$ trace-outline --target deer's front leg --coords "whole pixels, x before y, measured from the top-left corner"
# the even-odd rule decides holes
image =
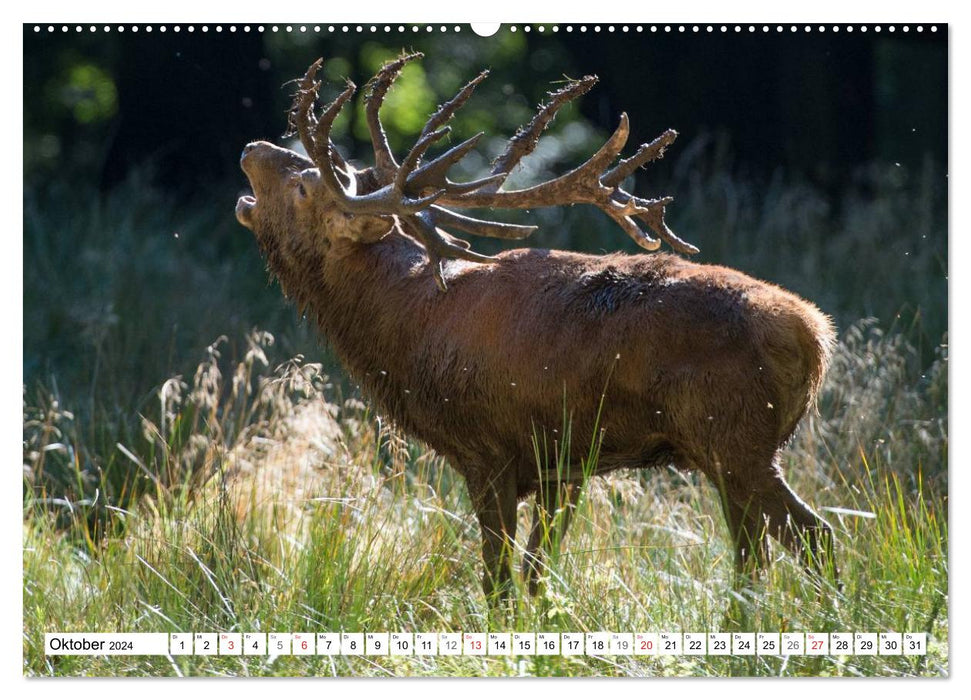
[[[535,501],[532,529],[523,563],[523,572],[528,582],[530,595],[536,595],[539,590],[539,580],[545,572],[547,560],[553,551],[557,551],[568,529],[582,490],[580,484],[562,484],[555,482],[541,484]]]
[[[503,600],[508,598],[512,591],[512,556],[514,551],[517,520],[517,499],[515,473],[510,469],[500,474],[481,479],[468,478],[470,493],[480,525],[482,536],[482,553],[484,565],[483,588],[486,597],[492,600]]]

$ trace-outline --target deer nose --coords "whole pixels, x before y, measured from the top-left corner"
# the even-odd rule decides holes
[[[260,153],[265,151],[265,147],[270,145],[265,142],[259,141],[255,141],[246,145],[242,151],[240,159],[240,166],[244,173],[250,176],[253,167],[261,161]]]
[[[245,146],[241,154],[240,160],[241,164],[244,162],[247,157],[252,151],[256,149],[258,142],[251,142]]]
[[[241,164],[245,163],[247,157],[255,151],[262,148],[271,147],[272,149],[272,145],[263,141],[257,141],[247,144],[243,149],[240,160]]]

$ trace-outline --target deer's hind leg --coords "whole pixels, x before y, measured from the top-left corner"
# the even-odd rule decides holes
[[[793,492],[785,480],[778,465],[777,455],[769,458],[721,469],[726,478],[720,490],[724,508],[736,549],[736,568],[739,573],[755,573],[767,563],[766,538],[770,534],[799,559],[810,575],[821,576],[831,573],[836,576],[833,529]]]
[[[537,595],[539,588],[539,581],[545,571],[548,557],[559,546],[566,534],[581,493],[582,487],[578,484],[567,484],[554,482],[540,484],[533,510],[533,522],[526,552],[523,559],[522,571],[528,583],[530,595]]]
[[[752,497],[754,489],[752,484],[759,479],[752,477],[752,470],[746,465],[769,461],[750,454],[747,458],[724,461],[712,450],[709,454],[694,454],[691,459],[676,461],[682,468],[699,470],[707,476],[717,492],[732,543],[737,587],[756,580],[768,561],[768,535],[760,500]],[[741,450],[735,446],[724,451],[728,454],[739,454]]]
[[[735,552],[735,567],[737,582],[741,583],[747,579],[756,579],[761,571],[765,568],[768,557],[767,531],[763,515],[756,505],[749,503],[742,503],[729,497],[727,493],[720,493],[721,501]]]
[[[802,564],[810,574],[821,577],[830,575],[838,582],[838,572],[835,560],[833,528],[795,494],[776,467],[770,489],[761,494],[761,508],[765,514],[767,531],[801,560]]]

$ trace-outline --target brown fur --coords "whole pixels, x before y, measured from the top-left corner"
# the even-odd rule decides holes
[[[595,256],[535,249],[506,251],[488,265],[449,260],[444,266],[448,292],[436,288],[423,249],[388,220],[350,221],[320,202],[294,195],[294,174],[313,166],[300,156],[262,142],[249,146],[242,162],[257,195],[238,204],[239,220],[253,229],[270,269],[290,297],[313,318],[365,393],[406,431],[437,449],[465,478],[483,530],[487,593],[510,581],[509,543],[516,533],[515,503],[538,491],[536,521],[525,564],[533,585],[542,571],[542,557],[553,539],[545,526],[562,501],[565,487],[582,483],[581,467],[597,428],[602,441],[596,472],[668,464],[705,473],[720,490],[741,570],[762,563],[767,532],[817,567],[817,545],[830,546],[831,529],[787,488],[776,457],[819,390],[835,336],[829,319],[811,304],[782,289],[725,267],[696,264],[669,254]],[[535,461],[534,443],[562,444],[565,411],[570,420],[570,473],[557,475]],[[570,488],[567,506],[575,502],[577,488]]]

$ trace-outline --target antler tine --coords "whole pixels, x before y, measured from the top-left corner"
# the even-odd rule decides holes
[[[458,145],[453,147],[441,155],[418,168],[409,176],[406,186],[409,190],[420,190],[421,188],[444,182],[446,171],[459,161],[473,149],[484,134],[484,132],[480,132]]]
[[[629,136],[629,120],[626,113],[621,113],[618,126],[611,136],[591,158],[578,168],[562,177],[569,178],[577,173],[575,177],[579,177],[581,173],[599,173],[617,158],[626,143]],[[597,184],[601,184],[601,177],[597,175]]]
[[[510,139],[504,152],[493,162],[492,174],[504,176],[502,180],[482,190],[484,192],[496,192],[502,183],[520,161],[534,150],[541,135],[561,107],[589,91],[599,81],[597,76],[589,75],[577,80],[572,81],[564,87],[548,94],[549,101],[546,105],[540,104],[537,112],[527,126],[521,129]]]
[[[447,171],[473,149],[483,135],[482,131],[464,142],[450,149],[443,154],[423,165],[410,174],[405,185],[406,193],[419,193],[428,188],[444,189],[446,194],[457,195],[478,190],[494,182],[501,182],[505,175],[495,175],[465,183],[454,183],[446,177]]]
[[[446,126],[436,131],[427,132],[423,130],[423,134],[410,150],[396,173],[394,183],[396,189],[403,191],[406,182],[408,178],[412,173],[424,154],[432,144],[444,137],[451,131],[450,127]]]
[[[446,124],[460,107],[467,102],[474,90],[488,75],[489,71],[485,70],[464,86],[460,90],[452,99],[444,103],[430,116],[422,130],[418,141],[409,153],[395,179],[411,192],[420,191],[424,188],[433,187],[454,193],[472,191],[488,183],[485,179],[471,183],[459,184],[450,182],[446,176],[447,170],[471,151],[483,135],[481,132],[448,151],[416,171],[412,172],[418,164],[428,147],[436,140],[448,133]],[[402,170],[409,171],[406,181],[402,180]]]
[[[661,241],[644,232],[630,217],[609,213],[608,209],[609,216],[623,229],[625,233],[641,247],[649,251],[655,251],[660,248]]]
[[[629,134],[629,122],[626,114],[621,114],[618,126],[610,138],[584,163],[566,174],[523,190],[492,192],[479,190],[457,197],[444,197],[441,204],[465,207],[481,207],[526,208],[581,203],[597,204],[602,208],[607,205],[613,190],[602,185],[600,179],[602,170],[615,159],[625,144]]]
[[[456,197],[479,190],[487,186],[502,182],[505,178],[505,174],[499,174],[463,183],[454,183],[446,177],[442,189],[444,194]]]
[[[419,168],[409,177],[406,185],[409,191],[419,191],[425,188],[434,187],[444,189],[447,195],[457,196],[475,191],[495,191],[509,174],[504,172],[491,174],[489,177],[466,183],[454,183],[446,177],[446,172],[474,148],[483,134],[481,132]],[[470,81],[449,101],[440,105],[438,109],[429,119],[422,131],[423,136],[445,123],[468,101],[474,90],[489,74],[489,70],[483,70],[477,77]],[[542,126],[552,118],[552,111]],[[557,109],[562,100],[552,110]]]
[[[314,113],[314,105],[319,93],[320,82],[315,80],[316,75],[323,63],[323,59],[318,59],[308,69],[304,77],[299,80],[297,92],[294,96],[294,101],[288,116],[288,128],[283,137],[298,136],[309,157],[313,158],[318,149],[315,133],[318,123]],[[335,147],[331,144],[331,159],[338,168],[343,171],[347,171],[347,164]]]
[[[465,247],[465,242],[453,238],[435,226],[435,220],[431,212],[422,211],[401,219],[402,223],[407,231],[421,242],[425,248],[435,282],[441,291],[447,291],[442,264],[442,257],[463,259],[474,262],[492,262],[495,258],[476,253]]]
[[[395,59],[386,63],[366,84],[366,117],[375,157],[375,174],[382,183],[387,183],[395,176],[398,166],[390,147],[379,115],[380,109],[388,92],[406,64],[411,61],[422,58],[423,54],[419,52],[404,54]]]
[[[638,168],[663,156],[666,148],[672,144],[678,136],[678,132],[672,129],[668,129],[653,141],[647,144],[642,144],[634,156],[623,160],[616,166],[601,177],[601,183],[608,187],[617,187]]]
[[[655,233],[675,250],[683,254],[692,255],[699,252],[699,248],[685,241],[676,235],[667,225],[664,219],[665,205],[674,200],[670,196],[659,200],[654,200],[646,205],[646,211],[638,215]]]
[[[288,128],[285,136],[298,135],[300,140],[311,159],[316,149],[313,132],[317,123],[313,111],[313,106],[318,94],[320,83],[315,80],[316,75],[323,63],[323,59],[318,59],[307,70],[305,74],[298,84],[298,89],[288,115]]]
[[[346,165],[331,141],[330,135],[334,122],[345,104],[351,99],[357,87],[348,79],[345,90],[326,106],[318,119],[313,115],[313,106],[318,94],[320,83],[314,79],[323,59],[318,59],[308,70],[300,82],[291,112],[291,130],[295,127],[308,154],[320,171],[322,181],[329,192],[338,202],[340,207],[349,213],[388,216],[394,214],[409,215],[426,208],[443,194],[442,189],[424,198],[406,198],[402,196],[400,184],[393,186],[389,185],[367,195],[357,196],[348,195],[339,181],[334,165],[346,170]],[[445,134],[435,133],[423,144],[416,144],[417,158],[435,140]],[[394,167],[402,176],[402,182],[409,172],[409,169]]]
[[[537,230],[538,226],[510,224],[472,218],[437,206],[432,206],[430,210],[435,225],[447,226],[474,235],[505,239],[521,239],[527,237]]]
[[[346,200],[346,194],[335,172],[333,159],[336,149],[330,140],[330,134],[333,124],[344,105],[351,99],[357,88],[352,81],[347,80],[345,90],[326,107],[317,121],[313,142],[314,150],[309,154],[320,171],[323,182],[335,197]]]
[[[471,96],[476,87],[489,75],[489,70],[483,70],[478,76],[470,81],[450,100],[439,106],[435,113],[432,114],[422,131],[422,137],[448,122],[457,110],[465,104]]]

